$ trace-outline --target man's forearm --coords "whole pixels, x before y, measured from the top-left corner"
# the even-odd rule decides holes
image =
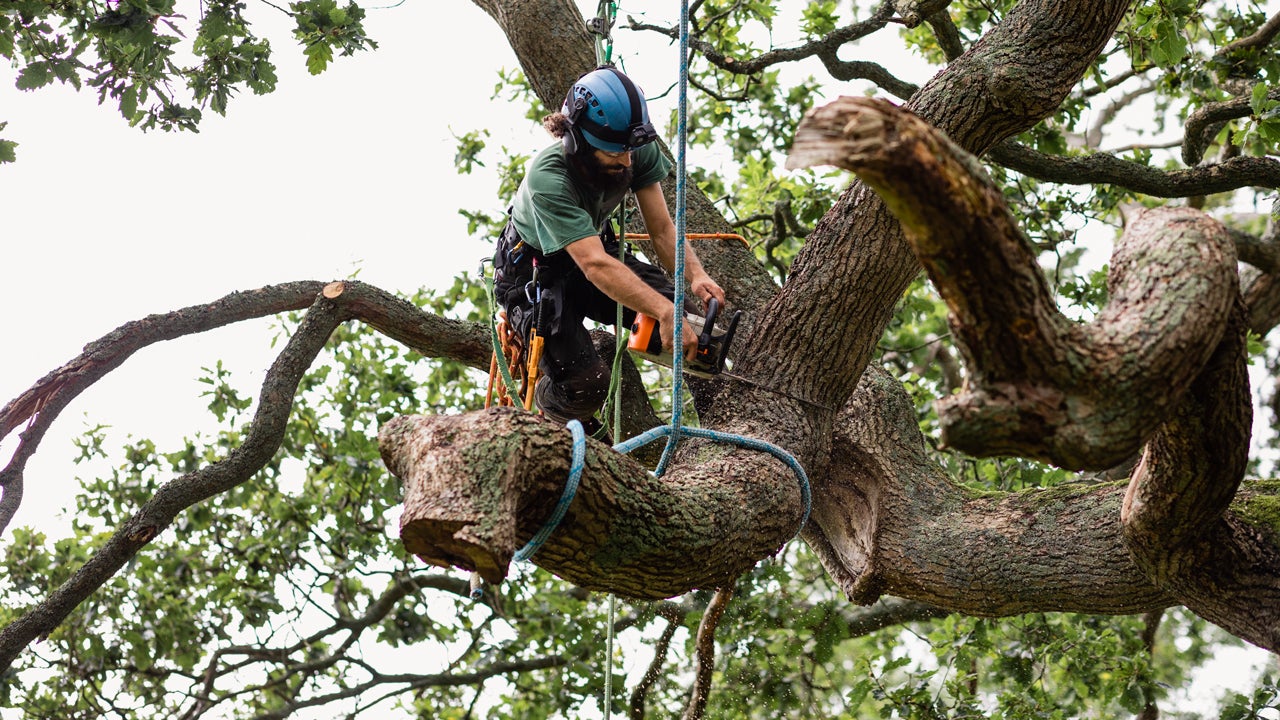
[[[673,312],[673,305],[666,297],[659,293],[644,282],[624,264],[610,257],[607,262],[602,261],[583,269],[588,280],[612,299],[633,310],[658,318],[666,317]]]

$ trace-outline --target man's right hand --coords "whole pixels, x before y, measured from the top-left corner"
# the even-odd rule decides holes
[[[662,345],[665,352],[673,352],[674,345],[673,338],[673,331],[675,326],[674,307],[660,320]],[[697,348],[698,338],[687,319],[682,324],[682,344],[685,358],[694,356]]]

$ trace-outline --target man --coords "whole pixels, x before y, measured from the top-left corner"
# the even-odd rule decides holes
[[[673,350],[674,288],[662,271],[628,254],[619,262],[618,244],[607,218],[631,189],[661,264],[674,273],[676,231],[658,183],[670,173],[672,163],[660,153],[643,94],[627,76],[608,65],[583,76],[571,87],[560,112],[544,117],[543,126],[560,141],[535,156],[513,201],[509,221],[495,250],[496,288],[511,327],[523,337],[535,323],[544,342],[534,404],[548,417],[561,422],[577,418],[590,433],[600,425],[592,417],[605,401],[610,381],[610,366],[595,351],[583,319],[614,323],[617,303],[624,305],[624,323],[630,324],[637,310],[660,321],[664,351]],[[685,273],[691,293],[705,302],[714,297],[724,306],[724,291],[706,273],[692,248],[685,244]],[[690,354],[698,339],[686,322],[678,344]]]

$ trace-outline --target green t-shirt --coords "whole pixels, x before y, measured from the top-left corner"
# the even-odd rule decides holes
[[[573,242],[596,234],[607,217],[622,200],[622,194],[606,198],[602,192],[581,185],[570,173],[561,144],[557,143],[543,150],[533,159],[512,203],[511,217],[522,240],[545,254],[557,252]],[[633,179],[630,188],[634,190],[646,187],[662,180],[669,174],[672,164],[661,152],[656,143],[650,143],[634,151],[632,155]]]

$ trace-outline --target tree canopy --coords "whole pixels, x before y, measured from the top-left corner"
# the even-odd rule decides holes
[[[716,152],[716,166],[690,167],[689,229],[745,236],[699,243],[698,254],[744,315],[730,377],[691,382],[685,403],[697,425],[776,443],[801,461],[813,486],[809,522],[793,472],[772,455],[686,438],[665,473],[589,440],[579,495],[532,565],[511,563],[559,498],[569,466],[570,433],[533,413],[481,408],[491,351],[483,279],[471,273],[407,299],[355,280],[293,280],[122,324],[0,408],[0,436],[21,436],[0,477],[0,526],[4,531],[0,702],[32,717],[312,717],[396,711],[407,717],[576,717],[611,710],[633,717],[992,717],[1157,716],[1215,649],[1236,642],[1280,652],[1280,487],[1249,443],[1274,450],[1275,388],[1251,392],[1249,378],[1275,375],[1280,171],[1280,12],[1261,3],[1076,1],[835,3],[706,0],[691,3],[689,143]],[[94,93],[141,130],[197,130],[205,112],[234,115],[236,94],[277,92],[273,49],[295,41],[312,73],[378,44],[363,27],[372,6],[321,0],[290,3],[56,2],[0,2],[0,53],[15,65],[21,90],[62,82]],[[72,538],[9,525],[24,495],[24,469],[50,426],[80,393],[147,345],[260,317],[278,317],[279,354],[254,398],[212,357],[202,381],[220,432],[167,448],[136,437],[117,450],[96,427],[77,442],[83,480]],[[495,102],[523,103],[532,121],[558,106],[567,86],[596,62],[584,7],[562,0],[474,0],[507,37],[521,68],[497,69]],[[457,172],[493,166],[499,200],[461,209],[476,234],[492,237],[528,154],[494,147],[480,116],[458,139]],[[623,362],[621,440],[666,421],[663,371]],[[621,6],[612,39],[621,46],[674,42],[674,10]],[[1220,715],[1247,718],[1280,702],[1268,677],[1250,694],[1223,698]],[[885,58],[892,44],[936,69],[922,84],[903,78]],[[268,37],[258,12],[288,20],[290,36]],[[16,137],[0,140],[0,162],[20,161]],[[656,101],[671,78],[638,78]],[[474,602],[468,569],[487,580]]]

